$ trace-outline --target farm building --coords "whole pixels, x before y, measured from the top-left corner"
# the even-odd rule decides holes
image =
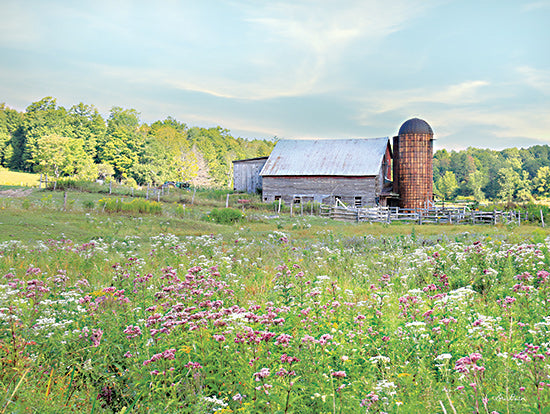
[[[260,172],[268,159],[268,157],[260,157],[255,158],[233,161],[234,190],[240,192],[255,193],[262,190],[262,179]]]
[[[287,203],[307,202],[312,201],[329,204],[342,203],[356,207],[366,207],[378,205],[387,205],[398,206],[406,209],[425,208],[433,202],[433,130],[424,120],[414,118],[405,122],[401,127],[397,136],[393,137],[393,149],[389,137],[364,139],[318,140],[282,140],[278,142],[270,155],[256,177],[256,170],[246,166],[248,161],[251,166],[254,160],[235,161],[235,190],[246,191],[259,182],[262,189],[263,201],[270,202],[280,199]],[[242,171],[248,167],[246,174]]]

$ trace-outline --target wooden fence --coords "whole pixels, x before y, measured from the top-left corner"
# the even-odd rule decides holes
[[[321,209],[321,213],[330,217],[336,220],[352,222],[369,222],[390,223],[396,221],[400,221],[413,222],[419,224],[486,224],[511,223],[520,224],[528,219],[527,214],[515,211],[471,211],[466,208],[439,208],[407,210],[394,207],[354,208],[339,205],[332,207],[325,207]]]

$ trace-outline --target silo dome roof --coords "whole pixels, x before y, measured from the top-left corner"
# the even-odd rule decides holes
[[[417,118],[412,118],[403,123],[399,130],[398,135],[409,134],[426,134],[433,135],[433,131],[429,124],[425,121],[421,119]]]

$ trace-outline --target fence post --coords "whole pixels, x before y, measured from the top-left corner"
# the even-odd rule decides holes
[[[65,191],[64,194],[64,199],[63,210],[66,211],[67,197],[67,191]]]
[[[226,198],[226,202],[225,207],[228,208],[229,206],[229,193],[227,193]]]
[[[280,214],[281,206],[281,202],[282,198],[279,198],[277,213],[278,214]]]
[[[541,223],[541,224],[543,228],[545,227],[544,218],[542,211],[542,209],[540,209]]]

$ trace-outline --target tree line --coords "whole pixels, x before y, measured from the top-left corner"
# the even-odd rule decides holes
[[[182,181],[205,185],[228,186],[232,180],[232,160],[269,155],[274,145],[273,141],[232,137],[229,130],[219,127],[211,128],[191,127],[171,117],[148,125],[140,121],[140,114],[134,109],[126,109],[116,106],[111,109],[109,116],[105,119],[94,106],[80,103],[68,109],[57,105],[56,98],[46,97],[29,105],[23,113],[0,104],[0,166],[17,171],[45,173],[58,178],[67,176],[85,180],[112,178],[132,184],[159,184],[169,181]]]
[[[499,151],[487,149],[469,148],[465,150],[457,151],[437,150],[434,155],[434,193],[444,200],[451,200],[457,197],[467,197],[481,202],[486,200],[510,202],[524,201],[532,201],[536,198],[545,198],[550,197],[550,147],[546,145],[537,145],[527,148],[510,148]]]

